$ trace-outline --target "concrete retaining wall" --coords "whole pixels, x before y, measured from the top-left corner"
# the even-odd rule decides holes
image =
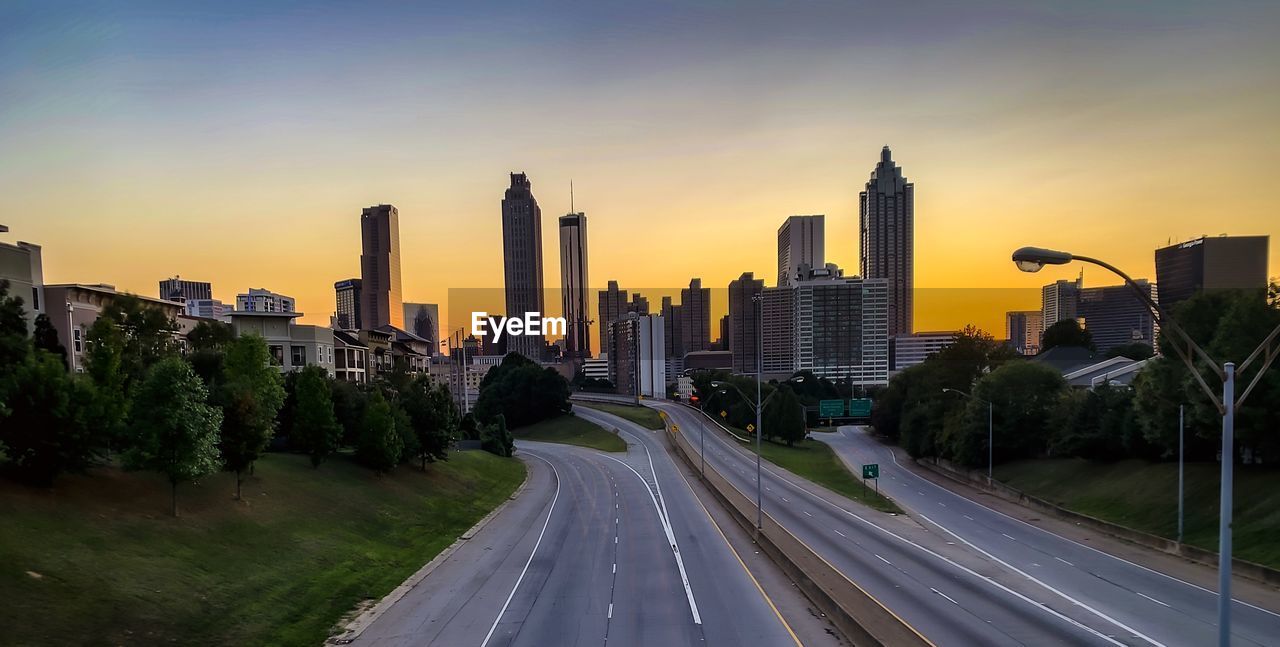
[[[1137,530],[1070,510],[1048,501],[1028,494],[997,481],[988,484],[985,472],[963,469],[943,459],[919,459],[917,464],[946,477],[991,493],[1001,498],[1049,515],[1078,524],[1139,545],[1182,557],[1194,562],[1216,567],[1219,559],[1218,553],[1178,542],[1167,538]],[[1232,573],[1274,586],[1280,586],[1280,570],[1238,559],[1233,559]]]
[[[766,513],[762,522],[763,528],[757,536],[757,545],[795,581],[800,589],[837,627],[851,643],[857,646],[925,646],[931,644],[897,616],[787,530]],[[709,465],[705,470],[704,478],[711,491],[745,530],[755,534],[756,507],[753,499],[741,492]],[[672,432],[668,424],[666,436],[670,446],[696,471],[700,466],[697,453],[683,433]]]

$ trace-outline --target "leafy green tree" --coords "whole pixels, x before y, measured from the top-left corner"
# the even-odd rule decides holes
[[[481,430],[481,445],[482,449],[499,456],[508,457],[512,456],[514,452],[514,438],[507,426],[504,415],[498,414],[491,422],[483,426]]]
[[[1046,328],[1042,336],[1041,349],[1045,351],[1057,347],[1081,347],[1094,349],[1091,333],[1080,325],[1075,319],[1064,319],[1053,324]]]
[[[794,391],[787,386],[782,386],[780,390],[766,405],[762,413],[763,432],[771,438],[776,438],[791,446],[797,441],[802,441],[806,436],[805,408]]]
[[[365,409],[362,430],[356,449],[356,457],[358,461],[380,473],[386,473],[393,469],[399,462],[402,450],[402,441],[396,426],[396,418],[392,406],[379,390],[374,389],[369,397]]]
[[[402,397],[402,404],[409,417],[415,438],[412,452],[406,452],[421,462],[421,467],[424,471],[428,462],[447,459],[449,445],[452,441],[458,425],[458,412],[448,388],[443,385],[434,386],[427,376],[419,376],[410,383]]]
[[[273,436],[277,416],[285,397],[282,377],[270,362],[270,355],[265,341],[257,335],[244,335],[225,345],[224,377],[217,389],[214,401],[221,407],[223,416],[220,439],[220,451],[226,470],[235,473],[237,483],[236,498],[240,499],[244,473],[260,456]]]
[[[135,443],[124,453],[124,464],[127,469],[155,471],[167,477],[171,485],[172,503],[171,514],[178,516],[177,489],[180,483],[196,480],[216,471],[220,465],[218,443],[222,412],[207,402],[207,388],[181,357],[170,357],[157,362],[136,391],[132,422],[136,430]]]
[[[28,356],[30,347],[23,298],[9,295],[10,283],[6,280],[0,278],[0,374],[5,373],[22,362]]]
[[[55,355],[63,362],[65,369],[67,360],[67,351],[58,338],[58,334],[47,314],[41,313],[35,318],[32,340],[35,347]]]
[[[1057,402],[1067,387],[1062,375],[1052,368],[1035,362],[1011,362],[998,368],[978,381],[974,388],[974,397],[994,403],[994,459],[998,462],[1012,459],[1044,455],[1048,446],[1050,421]],[[986,465],[987,460],[988,408],[986,403],[966,398],[961,419],[956,419],[956,433],[948,439],[946,453],[951,459],[968,466]]]
[[[506,355],[501,365],[491,369],[482,382],[475,408],[476,417],[482,422],[491,422],[499,415],[503,415],[507,423],[517,428],[567,413],[570,409],[568,382],[552,368],[544,368],[516,353]]]
[[[473,414],[467,413],[461,417],[458,427],[459,437],[466,440],[481,440],[481,433],[480,428]]]
[[[313,467],[317,467],[329,456],[337,450],[342,433],[342,428],[336,416],[327,372],[319,366],[307,366],[299,372],[296,384],[297,407],[290,439],[291,444],[309,455]]]
[[[362,428],[366,395],[360,386],[354,383],[339,380],[335,380],[330,382],[331,396],[336,417],[342,429],[339,445],[356,446]]]
[[[220,351],[235,341],[236,337],[234,330],[231,325],[220,321],[200,321],[187,335],[187,343],[192,351]]]
[[[88,341],[84,355],[85,373],[93,384],[92,397],[86,404],[91,423],[101,430],[107,450],[124,448],[129,442],[126,424],[130,403],[128,376],[124,372],[125,341],[122,331],[109,319],[99,318],[90,327],[86,335]]]
[[[50,486],[58,475],[67,471],[80,471],[90,464],[95,455],[96,440],[78,404],[89,384],[69,375],[62,360],[52,353],[36,349],[23,363],[15,367],[6,400],[7,415],[0,414],[0,442],[6,449],[8,468],[18,479],[34,485]]]

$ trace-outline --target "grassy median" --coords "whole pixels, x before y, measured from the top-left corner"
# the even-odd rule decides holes
[[[660,430],[665,428],[664,423],[657,410],[641,406],[640,407],[627,405],[596,402],[583,402],[575,401],[573,405],[599,410],[622,418],[637,424],[645,428],[653,430]]]
[[[257,461],[256,474],[244,483],[244,503],[234,502],[235,479],[224,472],[179,489],[180,518],[168,517],[168,484],[155,475],[100,468],[90,475],[64,476],[53,490],[31,489],[0,480],[0,619],[6,644],[245,644],[320,645],[336,621],[362,601],[384,596],[510,495],[525,476],[520,461],[473,451],[452,453],[448,461],[428,465],[427,473],[403,466],[383,477],[338,456],[314,470],[305,456],[270,454]]]
[[[1074,511],[1175,540],[1177,532],[1177,462],[1151,463],[1135,460],[1106,463],[1074,459],[1043,459],[1019,461],[995,466],[995,477],[1010,486]],[[1280,491],[1280,470],[1237,466],[1234,477],[1233,550],[1235,557],[1280,569]],[[1216,463],[1187,463],[1185,473],[1185,520],[1184,543],[1216,552],[1218,544],[1220,466]]]
[[[563,415],[513,430],[513,435],[518,439],[567,444],[597,449],[612,452],[626,452],[626,443],[620,436],[593,423],[573,415]]]

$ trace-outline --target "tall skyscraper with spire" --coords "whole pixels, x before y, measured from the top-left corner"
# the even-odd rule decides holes
[[[880,160],[860,196],[860,273],[863,279],[888,279],[889,337],[913,333],[914,239],[914,185],[906,180],[900,167],[894,163],[889,145],[882,149]]]
[[[511,173],[509,186],[501,203],[504,261],[504,281],[506,312],[507,317],[522,317],[527,313],[536,313],[538,317],[544,315],[544,289],[541,226],[541,212],[531,189],[531,184],[525,173]],[[543,335],[526,335],[511,336],[508,345],[508,352],[517,352],[534,361],[541,361],[544,347]]]
[[[361,325],[370,329],[390,324],[399,328],[404,328],[401,279],[400,249],[398,231],[398,211],[394,206],[385,204],[365,208],[361,216],[362,238],[360,303],[361,315]]]
[[[583,358],[591,356],[588,310],[588,292],[587,220],[584,213],[578,212],[560,216],[559,223],[561,281],[563,315],[566,320],[565,353],[571,358]]]

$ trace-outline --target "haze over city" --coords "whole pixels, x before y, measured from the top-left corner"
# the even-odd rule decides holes
[[[189,7],[75,3],[52,9],[13,7],[0,11],[0,208],[15,235],[44,244],[48,282],[107,281],[121,289],[151,295],[160,276],[217,277],[215,296],[227,301],[251,285],[294,295],[307,323],[326,323],[333,310],[332,281],[358,274],[358,212],[367,205],[392,202],[400,211],[405,300],[448,304],[447,289],[502,287],[499,202],[508,171],[527,172],[542,206],[548,287],[556,284],[555,217],[573,206],[591,218],[591,287],[678,288],[694,276],[719,289],[745,270],[770,277],[777,225],[790,214],[826,213],[827,260],[857,273],[857,194],[886,143],[916,186],[916,288],[1028,288],[1006,303],[962,313],[918,299],[917,329],[954,328],[974,320],[999,336],[1003,309],[1033,306],[1044,281],[1075,276],[1077,267],[1027,277],[1011,269],[1007,253],[1022,244],[1049,245],[1111,259],[1137,276],[1153,277],[1151,249],[1200,235],[1272,233],[1280,199],[1266,190],[1278,167],[1280,95],[1274,4],[1071,5],[808,5],[803,12],[770,3],[685,9],[677,20],[659,6],[577,7],[517,2],[501,8],[304,5]],[[663,249],[660,261],[636,258],[645,249]],[[1280,254],[1271,253],[1270,275],[1280,274]]]

